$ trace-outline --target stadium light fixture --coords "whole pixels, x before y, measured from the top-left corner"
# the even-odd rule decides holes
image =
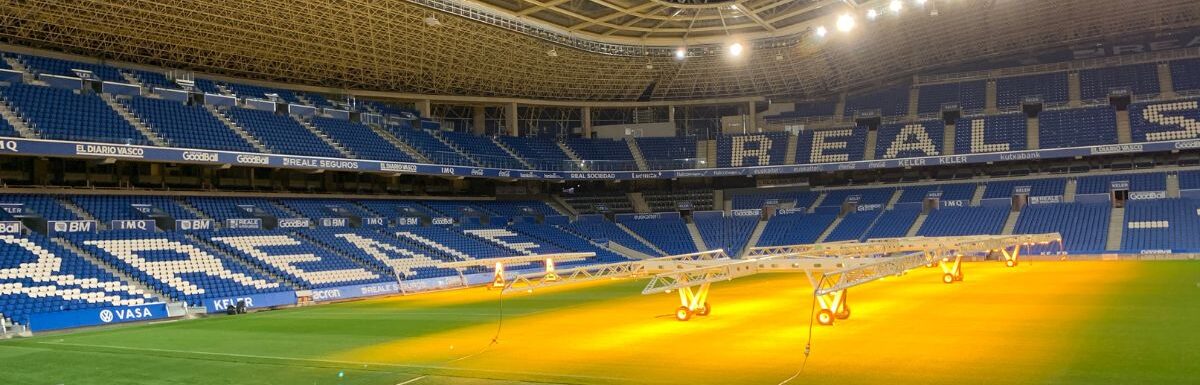
[[[675,58],[678,60],[682,60],[686,58],[687,51],[684,47],[680,47],[676,49],[675,54]]]
[[[926,1],[927,0],[914,0],[914,1],[917,5],[921,6],[925,5]]]
[[[903,2],[900,0],[892,0],[889,5],[889,10],[895,13],[899,13],[903,8]]]
[[[743,51],[743,47],[741,43],[734,42],[728,47],[728,51],[730,55],[736,57],[741,55]]]
[[[866,15],[867,19],[872,21],[876,19],[878,16],[878,11],[874,9],[871,9],[867,11]]]
[[[836,27],[839,31],[843,32],[847,32],[851,31],[855,27],[856,23],[855,19],[849,14],[844,14],[839,16],[836,22]]]
[[[819,37],[825,37],[828,32],[828,30],[823,26],[818,26],[815,30],[816,35]]]

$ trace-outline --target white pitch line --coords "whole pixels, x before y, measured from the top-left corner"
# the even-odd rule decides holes
[[[421,376],[396,384],[397,385],[406,385],[417,381],[426,378],[426,376]]]

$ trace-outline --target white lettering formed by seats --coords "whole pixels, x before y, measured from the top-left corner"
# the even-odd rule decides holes
[[[828,139],[835,138],[849,137],[853,135],[853,129],[841,129],[837,130],[822,130],[813,132],[813,139],[811,146],[810,163],[845,162],[849,160],[849,154],[825,154],[824,151],[829,150],[841,150],[847,148],[849,142],[843,141],[828,141]]]
[[[448,247],[437,242],[413,233],[407,232],[399,232],[395,235],[402,237],[411,239],[420,243],[454,256],[463,260],[474,260],[471,256]]]
[[[306,271],[296,265],[300,263],[321,261],[321,258],[311,253],[283,255],[271,255],[261,249],[262,247],[283,246],[295,246],[304,244],[289,236],[283,235],[266,235],[262,236],[217,237],[212,240],[224,243],[246,254],[263,261],[277,268],[312,284],[320,284],[355,281],[380,278],[379,276],[364,269],[359,268],[336,270]]]
[[[1010,150],[1010,144],[1006,143],[1002,143],[986,144],[985,129],[985,119],[976,119],[971,121],[971,132],[970,149],[971,153],[1005,152]]]
[[[341,238],[347,241],[368,255],[407,275],[414,273],[413,269],[417,267],[431,267],[436,265],[441,262],[425,255],[414,253],[408,250],[389,244],[379,242],[373,239],[363,237],[357,234],[348,233],[346,234],[335,234],[335,237]],[[388,252],[399,254],[401,258],[393,258]]]
[[[221,260],[194,246],[166,239],[124,239],[120,240],[86,240],[84,244],[96,246],[141,271],[181,292],[186,295],[205,294],[205,289],[197,286],[181,275],[188,273],[198,273],[228,279],[244,286],[262,289],[279,287],[279,284],[253,278],[227,269]],[[145,252],[155,251],[170,251],[188,257],[180,260],[152,261],[141,256]]]
[[[0,268],[0,277],[10,277],[0,279],[0,295],[24,295],[35,298],[54,296],[69,300],[80,300],[90,303],[100,303],[118,306],[131,306],[143,304],[152,296],[118,281],[101,282],[95,278],[80,278],[70,274],[62,274],[61,269],[63,259],[26,238],[17,238],[10,235],[0,235],[0,242],[8,243],[24,249],[37,258],[36,261],[21,263],[14,268]],[[125,294],[130,298],[121,298]]]
[[[741,136],[734,136],[732,146],[732,167],[771,165],[769,152],[773,143],[768,137],[760,135],[745,135]],[[757,160],[755,164],[744,164],[746,158],[753,157]],[[746,143],[758,143],[757,149],[746,149]]]
[[[1177,111],[1196,111],[1200,105],[1197,101],[1188,101],[1145,106],[1143,114],[1144,119],[1149,122],[1165,126],[1179,127],[1183,130],[1175,131],[1155,132],[1146,134],[1146,141],[1160,141],[1193,139],[1200,136],[1200,121],[1184,116],[1167,116],[1162,112]]]
[[[923,156],[938,156],[939,152],[927,132],[924,126],[920,124],[906,124],[900,131],[887,149],[883,157],[885,159],[894,159],[902,152],[912,150],[920,151]],[[914,141],[908,141],[911,137]]]
[[[502,240],[501,237],[511,237],[519,235],[504,229],[477,229],[475,230],[466,230],[465,233],[475,235],[501,245],[507,248],[515,250],[523,254],[530,255],[535,254],[532,250],[542,246],[535,243],[529,242],[509,243]]]

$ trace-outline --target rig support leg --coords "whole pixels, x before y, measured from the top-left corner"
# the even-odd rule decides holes
[[[1021,245],[1015,245],[1011,253],[1006,250],[1008,249],[1001,248],[1000,250],[1004,258],[1005,264],[1008,267],[1014,267],[1018,265],[1020,251]]]
[[[816,315],[818,323],[822,325],[832,325],[835,319],[848,319],[850,316],[850,309],[847,303],[847,290],[843,289],[826,294],[817,296],[817,300],[819,309]]]
[[[681,306],[677,309],[675,314],[678,321],[687,321],[694,315],[705,316],[710,313],[710,308],[707,299],[711,283],[706,283],[699,285],[694,291],[692,287],[686,287],[678,290]]]
[[[505,278],[505,274],[504,267],[502,263],[496,262],[494,269],[494,275],[493,282],[490,288],[504,288],[507,283]]]
[[[953,259],[953,260],[946,259],[942,261],[941,266],[943,273],[943,277],[942,281],[947,284],[949,284],[963,280],[962,261],[962,254],[955,253]]]

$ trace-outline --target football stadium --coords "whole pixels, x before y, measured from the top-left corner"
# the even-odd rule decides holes
[[[13,0],[0,4],[0,385],[167,384],[489,385],[518,384],[1198,384],[1200,378],[1200,3],[1195,0],[242,0]]]

